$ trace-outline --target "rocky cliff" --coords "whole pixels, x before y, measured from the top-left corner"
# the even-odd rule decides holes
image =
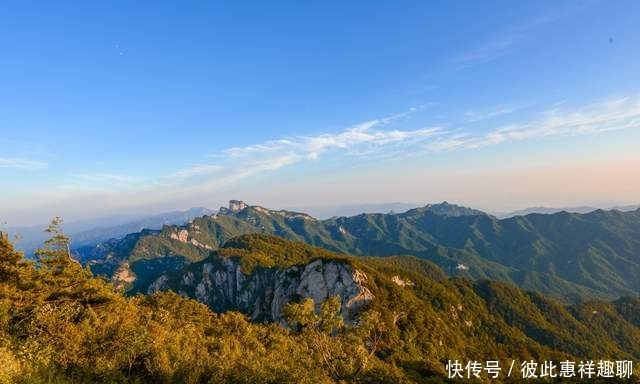
[[[215,311],[238,310],[250,316],[252,320],[283,322],[282,309],[286,303],[310,297],[314,300],[317,306],[331,296],[339,296],[342,304],[342,314],[345,319],[351,319],[357,311],[375,298],[366,286],[367,276],[347,263],[339,260],[331,260],[317,259],[308,263],[284,268],[256,268],[249,274],[243,273],[239,262],[230,258],[208,260],[194,264],[179,274],[165,274],[156,279],[148,288],[148,293],[171,289],[184,296],[191,297],[206,304]]]

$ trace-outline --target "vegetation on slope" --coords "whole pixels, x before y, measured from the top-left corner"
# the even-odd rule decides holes
[[[616,358],[638,358],[640,354],[640,330],[637,324],[638,299],[624,298],[612,303],[600,302],[568,306],[535,292],[526,292],[508,284],[485,280],[475,281],[463,278],[449,279],[441,269],[429,261],[408,256],[382,258],[368,257],[354,257],[332,253],[320,248],[288,241],[268,235],[252,234],[232,239],[220,250],[212,254],[211,259],[233,258],[250,267],[243,272],[250,275],[256,267],[281,269],[306,264],[318,258],[337,260],[348,263],[368,276],[367,285],[375,297],[366,314],[375,313],[385,331],[379,354],[415,377],[442,373],[443,362],[449,359],[536,359],[584,359],[592,356]],[[196,264],[184,270],[202,269]],[[182,281],[179,272],[173,280]]]
[[[361,255],[386,256],[408,254],[433,261],[450,275],[509,282],[528,290],[535,290],[568,302],[580,302],[596,299],[610,299],[640,293],[640,212],[598,211],[587,214],[572,214],[564,212],[551,215],[536,214],[500,220],[483,213],[448,204],[416,209],[400,214],[365,214],[319,221],[300,214],[289,214],[253,206],[223,215],[201,217],[184,227],[166,226],[159,234],[149,233],[139,237],[128,253],[108,252],[102,255],[116,255],[115,260],[129,259],[134,269],[136,263],[143,264],[159,258],[179,258],[177,265],[206,258],[210,250],[219,248],[227,241],[242,234],[263,233],[322,247],[330,251]],[[178,240],[178,235],[184,231],[187,241]]]
[[[313,311],[314,305],[307,300],[288,305],[285,310],[290,329],[274,324],[253,324],[238,312],[214,313],[197,302],[167,292],[146,296],[125,297],[103,280],[94,278],[68,255],[68,239],[53,225],[53,238],[41,252],[38,267],[17,254],[5,235],[0,236],[0,360],[0,380],[7,382],[111,382],[314,383],[349,382],[360,383],[441,382],[446,359],[476,360],[499,359],[609,359],[640,358],[640,330],[638,326],[638,299],[630,299],[568,307],[537,294],[524,292],[510,285],[485,281],[476,283],[462,278],[447,279],[431,262],[409,257],[381,258],[347,258],[324,250],[263,235],[244,236],[229,242],[222,252],[234,257],[250,256],[252,267],[275,268],[326,257],[344,260],[368,275],[367,283],[376,298],[361,314],[357,323],[349,325],[342,321],[335,299],[326,300],[318,314]],[[414,285],[400,286],[391,279],[397,275]]]

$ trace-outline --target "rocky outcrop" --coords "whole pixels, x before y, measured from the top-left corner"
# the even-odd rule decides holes
[[[282,309],[286,303],[306,298],[312,298],[316,304],[317,310],[323,301],[332,296],[339,296],[342,304],[342,314],[346,320],[352,319],[358,310],[375,298],[366,286],[367,276],[347,263],[341,261],[318,259],[303,265],[283,269],[275,268],[257,268],[248,276],[242,272],[239,262],[231,259],[218,259],[195,264],[179,275],[162,275],[148,287],[148,293],[171,289],[184,296],[191,297],[206,304],[215,311],[238,310],[250,316],[252,320],[283,322]]]
[[[171,233],[170,236],[171,239],[177,240],[181,242],[186,243],[189,237],[189,233],[186,229],[182,229],[175,233]]]
[[[302,219],[308,221],[318,221],[308,214],[284,210],[272,210],[256,205],[249,205],[240,200],[230,200],[228,208],[226,207],[221,207],[218,212],[218,215],[227,216],[231,215],[231,216],[245,213],[244,219],[250,222],[255,221],[255,214],[258,213],[267,216],[280,216],[286,219]],[[248,208],[248,211],[244,210]]]
[[[120,290],[124,290],[128,287],[132,285],[136,280],[136,276],[131,269],[129,263],[125,261],[121,263],[111,279],[112,283],[116,289]]]
[[[209,250],[215,249],[210,245],[201,243],[197,239],[193,238],[189,230],[192,230],[194,235],[200,233],[200,228],[194,224],[190,224],[183,228],[169,234],[169,238],[184,243],[188,243],[197,247],[203,248]]]
[[[397,285],[403,287],[411,286],[415,286],[415,283],[412,281],[408,279],[404,279],[397,275],[396,275],[391,278],[391,280]]]
[[[230,200],[229,203],[229,210],[232,212],[237,212],[242,210],[248,206],[242,201],[240,200]]]

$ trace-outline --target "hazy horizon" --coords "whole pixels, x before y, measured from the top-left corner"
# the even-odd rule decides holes
[[[417,203],[405,202],[342,203],[311,205],[293,205],[273,206],[252,201],[243,201],[249,205],[255,205],[275,210],[285,210],[305,213],[322,220],[338,216],[353,216],[363,213],[387,213],[392,212],[401,213],[414,208],[424,207],[433,204],[447,203],[479,210],[498,217],[507,216],[523,211],[532,210],[567,210],[571,211],[589,209],[600,209],[607,210],[640,207],[640,203],[616,204],[584,204],[561,206],[534,205],[505,210],[491,210],[480,207],[447,200]],[[66,224],[79,225],[88,228],[96,228],[122,224],[153,216],[170,213],[188,211],[189,209],[202,208],[215,212],[222,207],[228,207],[228,201],[211,206],[200,206],[182,207],[174,209],[158,210],[140,210],[120,212],[104,215],[80,217],[67,217],[61,216]],[[13,229],[20,228],[36,228],[40,226],[44,229],[56,214],[37,222],[31,222],[13,223],[0,218],[0,230],[7,228]],[[228,200],[237,200],[236,197]]]

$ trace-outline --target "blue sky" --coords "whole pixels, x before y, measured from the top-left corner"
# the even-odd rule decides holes
[[[42,222],[55,213],[75,220],[126,211],[147,212],[201,205],[214,207],[236,197],[273,207],[402,201],[420,203],[448,200],[489,210],[505,210],[534,205],[628,204],[640,201],[640,48],[639,1],[427,2],[423,1],[289,2],[165,2],[161,1],[57,2],[5,1],[0,6],[0,176],[3,180],[0,218],[15,224]]]

